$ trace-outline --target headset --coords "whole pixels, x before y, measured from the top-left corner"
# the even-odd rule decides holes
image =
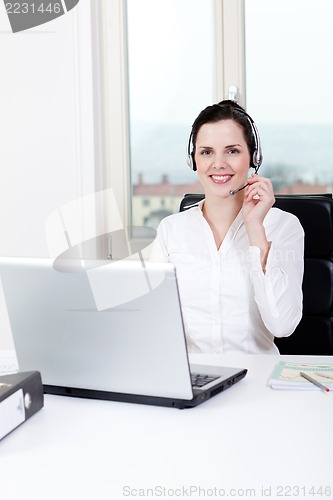
[[[248,120],[250,124],[255,143],[255,146],[250,165],[250,167],[255,169],[255,173],[257,173],[262,163],[263,159],[262,149],[261,144],[260,137],[256,125],[254,121],[249,114],[245,112],[242,108],[235,107],[236,110],[244,115]],[[194,148],[191,152],[191,145],[193,134],[193,127],[189,138],[187,152],[187,164],[193,171],[197,170],[196,164],[194,158]],[[227,104],[220,103],[222,104],[216,104],[221,107]]]

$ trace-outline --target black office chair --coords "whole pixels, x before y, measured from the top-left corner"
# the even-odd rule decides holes
[[[290,337],[275,339],[276,344],[282,354],[311,355],[333,355],[333,202],[331,194],[319,195],[312,195],[276,195],[276,202],[274,206],[297,216],[304,229],[305,237],[304,271],[303,286],[303,316],[295,331]],[[203,199],[204,195],[200,194],[186,194],[180,203],[180,211],[186,210]]]

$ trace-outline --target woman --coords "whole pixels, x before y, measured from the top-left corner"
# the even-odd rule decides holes
[[[297,218],[293,215],[272,207],[275,200],[270,180],[255,173],[248,177],[251,166],[257,172],[262,160],[260,141],[257,129],[251,117],[235,102],[227,100],[205,108],[194,121],[189,142],[189,165],[196,171],[205,193],[205,198],[198,206],[163,219],[159,226],[151,257],[155,261],[169,261],[175,265],[177,274],[187,342],[189,352],[216,352],[239,351],[247,353],[278,353],[273,337],[290,336],[299,322],[302,314],[302,291],[304,240],[304,232]]]

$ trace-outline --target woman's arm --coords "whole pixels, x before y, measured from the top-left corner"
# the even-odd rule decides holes
[[[279,211],[280,216],[270,234],[271,242],[264,273],[262,269],[262,263],[260,257],[260,249],[256,246],[250,246],[251,278],[254,291],[254,297],[257,304],[263,321],[267,329],[276,337],[282,337],[290,335],[298,324],[302,316],[302,284],[304,265],[304,232],[297,218],[291,214]]]

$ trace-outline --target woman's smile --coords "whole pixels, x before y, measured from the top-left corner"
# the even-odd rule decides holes
[[[230,174],[223,174],[225,175],[217,174],[213,174],[210,176],[213,182],[217,184],[224,184],[228,182],[229,182],[232,177],[232,175]]]

